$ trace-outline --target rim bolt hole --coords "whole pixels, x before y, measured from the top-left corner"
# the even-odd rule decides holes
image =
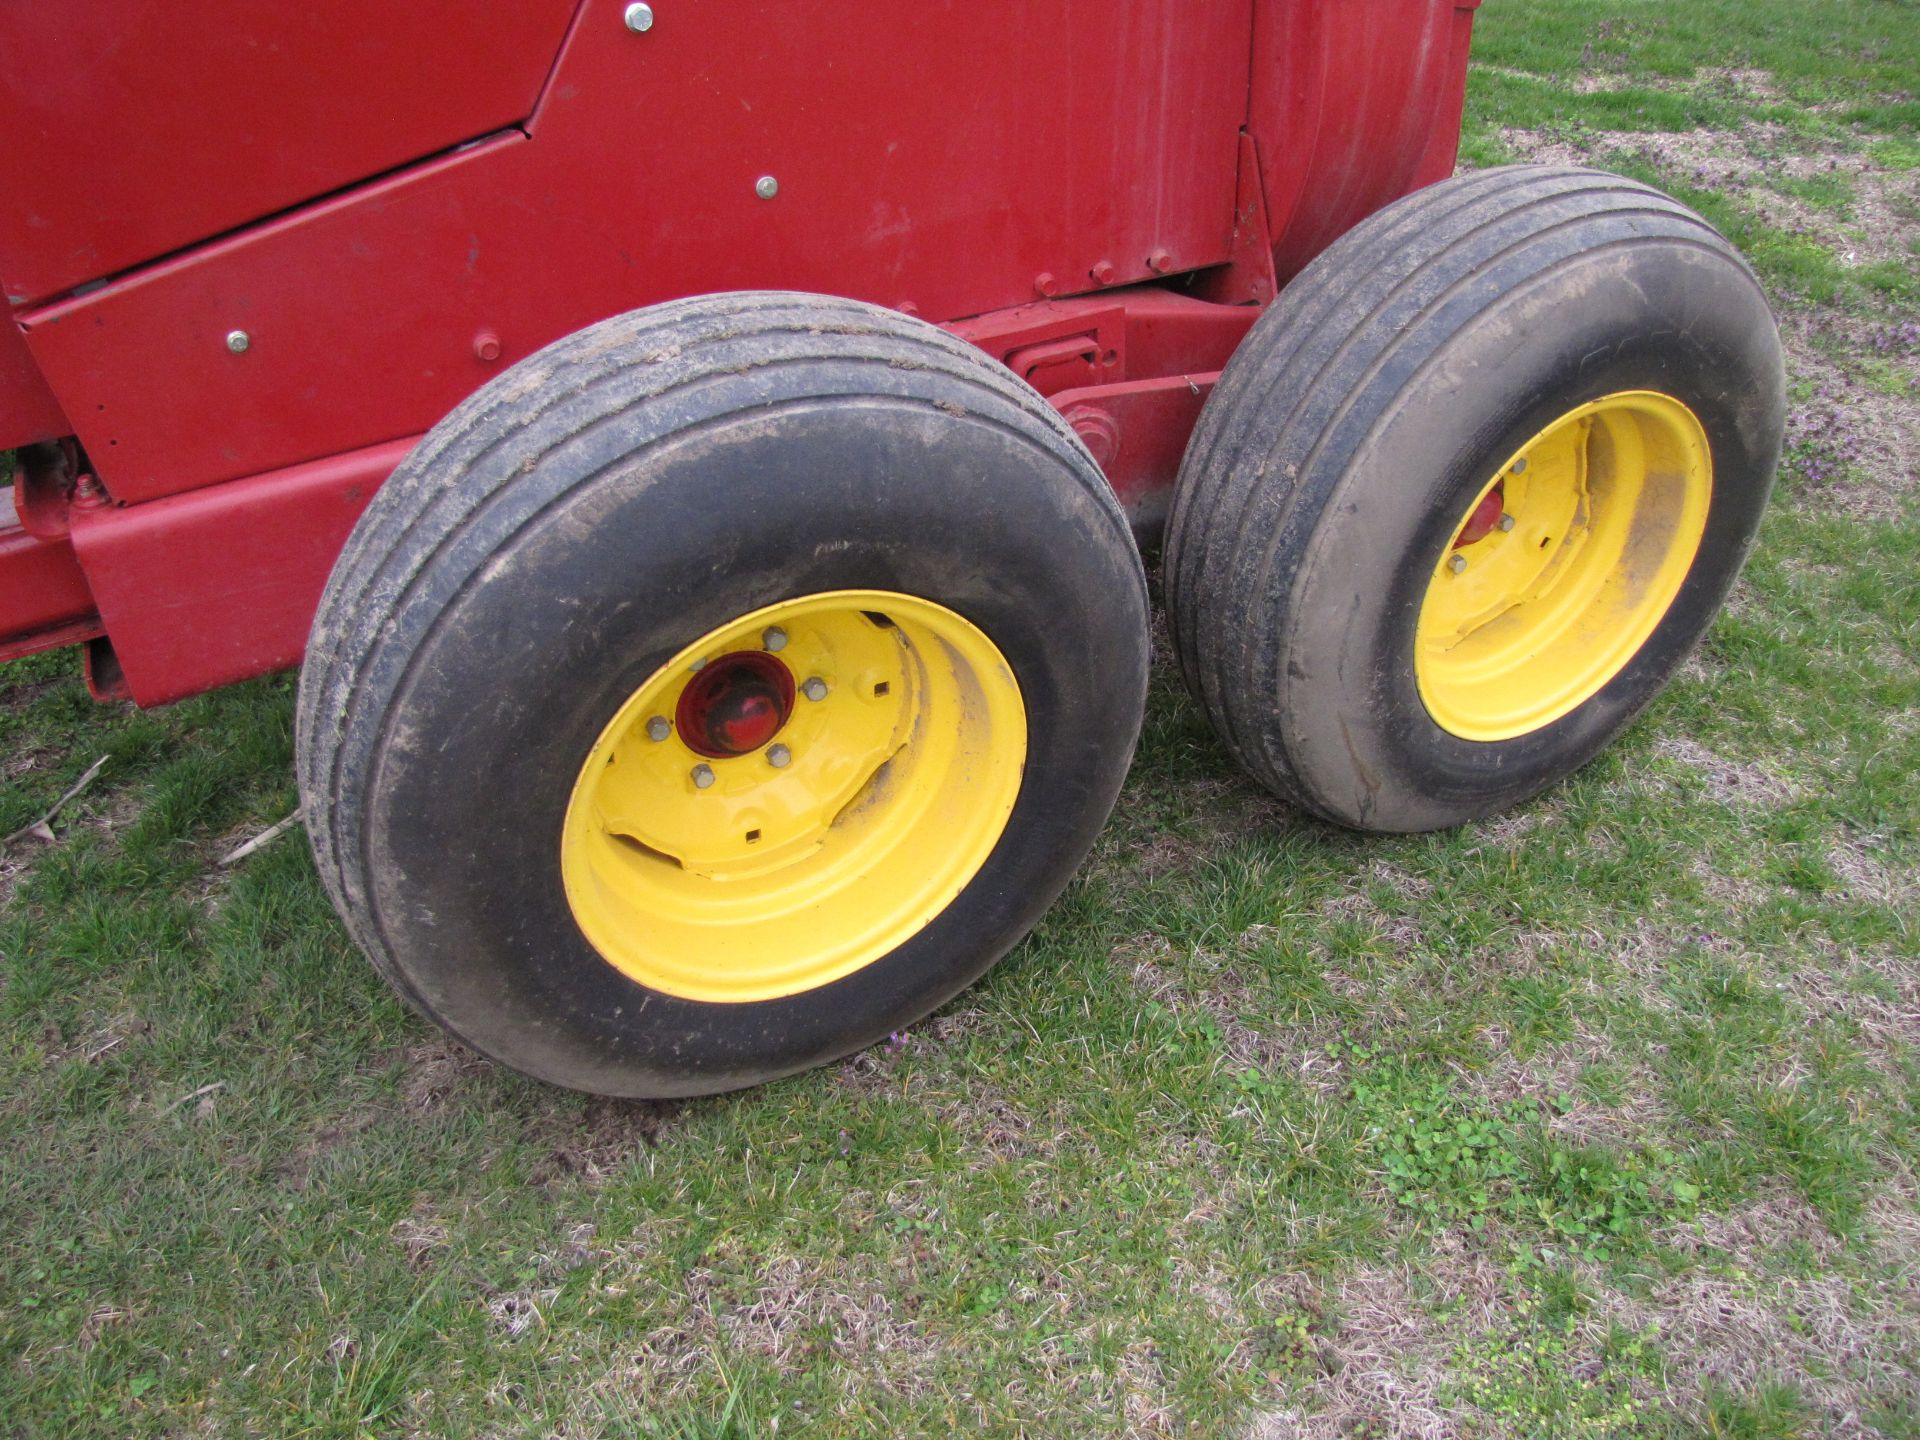
[[[887,696],[890,692],[890,682],[883,681],[875,684],[873,688],[873,693],[875,697],[882,697]]]
[[[757,843],[761,837],[761,830],[757,829],[746,831],[745,838],[746,843],[751,844]]]

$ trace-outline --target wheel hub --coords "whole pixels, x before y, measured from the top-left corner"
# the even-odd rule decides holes
[[[791,670],[776,657],[763,651],[736,651],[704,665],[682,691],[676,710],[676,727],[686,746],[706,758],[727,758],[749,754],[768,745],[786,724],[793,707],[796,686]]]
[[[1501,528],[1501,522],[1505,515],[1504,500],[1504,481],[1500,481],[1478,501],[1453,542],[1453,549],[1458,550],[1477,543]]]
[[[1460,738],[1493,742],[1525,734],[1557,721],[1600,691],[1643,647],[1677,596],[1701,543],[1711,496],[1712,460],[1704,428],[1686,404],[1656,391],[1622,391],[1574,408],[1530,439],[1480,490],[1458,524],[1448,549],[1433,563],[1416,630],[1415,671],[1421,698],[1437,725]]]
[[[562,876],[576,921],[608,963],[649,987],[696,1001],[740,1002],[792,994],[830,982],[898,947],[950,904],[997,844],[1019,790],[1026,750],[1025,710],[1011,670],[989,638],[956,613],[915,596],[835,591],[766,607],[706,635],[662,666],[623,704],[590,752],[574,786],[562,835]]]

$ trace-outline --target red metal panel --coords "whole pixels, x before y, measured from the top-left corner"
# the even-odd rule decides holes
[[[1135,0],[1020,0],[864,5],[854,12],[768,1],[664,6],[645,35],[624,27],[619,0],[588,0],[525,140],[507,138],[355,191],[72,301],[29,313],[30,343],[116,500],[146,499],[424,430],[499,367],[599,317],[671,296],[739,288],[789,287],[866,298],[942,320],[1020,303],[1045,284],[1065,295],[1145,278],[1225,262],[1231,251],[1252,0]],[[221,337],[245,328],[251,347],[235,356]],[[499,337],[497,360],[478,359],[482,332]],[[756,196],[760,176],[778,179],[774,199]]]
[[[0,525],[0,660],[76,641],[100,633],[91,593],[68,541],[36,538],[17,525]],[[0,492],[0,507],[10,514],[13,509],[12,488]]]
[[[110,637],[131,698],[143,706],[168,702],[215,686],[294,665],[304,650],[319,595],[351,527],[378,486],[413,446],[410,439],[136,507],[76,508],[72,513],[71,541]]]
[[[576,0],[308,0],[275,6],[254,0],[88,0],[84,3],[18,0],[0,7],[0,205],[0,277],[10,304],[39,300],[525,118],[550,71]]]
[[[1480,0],[1368,0],[1334,4],[1317,0],[1259,0],[1255,29],[1251,128],[1260,149],[1278,278],[1287,281],[1339,235],[1392,200],[1451,172],[1458,140],[1472,12]]]
[[[27,349],[23,336],[9,318],[0,312],[0,451],[39,440],[58,437],[71,432],[71,427]]]
[[[1456,0],[1450,40],[1444,65],[1436,65],[1433,89],[1433,107],[1426,148],[1413,177],[1411,188],[1420,188],[1451,176],[1457,166],[1473,24],[1481,0]]]

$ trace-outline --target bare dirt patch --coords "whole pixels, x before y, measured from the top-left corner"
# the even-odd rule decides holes
[[[1627,156],[1681,183],[1726,194],[1766,224],[1830,248],[1843,264],[1853,266],[1911,260],[1909,245],[1916,233],[1915,207],[1920,204],[1920,172],[1890,169],[1867,153],[1816,141],[1776,123],[1748,119],[1732,131],[1697,129],[1677,132],[1589,131],[1502,129],[1500,139],[1521,159],[1535,163],[1607,166],[1608,160]],[[1843,183],[1851,195],[1839,210],[1819,207],[1791,187],[1808,182]]]
[[[1912,1275],[1864,1284],[1858,1277],[1831,1270],[1761,1279],[1753,1246],[1736,1240],[1732,1270],[1697,1268],[1657,1284],[1643,1300],[1616,1294],[1597,1303],[1591,1324],[1616,1323],[1638,1331],[1659,1327],[1667,1370],[1678,1390],[1696,1393],[1709,1382],[1746,1393],[1767,1382],[1793,1381],[1805,1402],[1822,1414],[1822,1432],[1835,1438],[1880,1436],[1863,1418],[1876,1399],[1910,1393],[1920,1375],[1920,1293]],[[1765,1219],[1750,1222],[1757,1238],[1768,1238],[1772,1225]]]
[[[1780,316],[1789,377],[1805,395],[1789,407],[1784,464],[1799,473],[1803,502],[1866,521],[1899,519],[1920,492],[1920,391],[1910,382],[1919,372],[1907,347],[1875,330],[1873,324],[1834,310],[1796,307]],[[1905,396],[1864,383],[1857,372],[1862,361],[1905,367],[1910,381]]]
[[[1800,788],[1756,763],[1729,761],[1696,740],[1683,736],[1662,738],[1653,748],[1657,755],[1676,761],[1699,778],[1710,800],[1729,809],[1744,810],[1775,808],[1798,797]]]
[[[402,1218],[391,1227],[389,1234],[415,1268],[424,1268],[435,1254],[449,1245],[451,1234],[447,1227],[435,1218],[430,1207],[423,1202],[417,1204],[411,1214]]]
[[[17,855],[10,846],[7,851],[0,851],[0,910],[10,908],[16,888],[30,870],[30,865],[24,855]]]
[[[1845,1245],[1803,1201],[1770,1194],[1726,1215],[1706,1215],[1661,1237],[1668,1250],[1699,1262],[1634,1296],[1615,1288],[1590,1264],[1577,1267],[1589,1304],[1580,1314],[1562,1362],[1575,1381],[1599,1378],[1609,1332],[1649,1336],[1663,1372],[1657,1388],[1641,1375],[1620,1375],[1605,1384],[1625,1387],[1645,1410],[1692,1413],[1709,1385],[1749,1394],[1766,1382],[1791,1381],[1818,1416],[1817,1433],[1846,1440],[1880,1436],[1864,1419],[1876,1402],[1911,1392],[1920,1374],[1920,1271],[1910,1261],[1920,1224],[1911,1193],[1889,1190],[1869,1210],[1882,1268],[1865,1277],[1837,1263]],[[1532,1440],[1533,1432],[1463,1402],[1461,1387],[1485,1355],[1514,1351],[1527,1322],[1514,1304],[1511,1278],[1473,1238],[1441,1233],[1419,1269],[1365,1265],[1330,1283],[1289,1275],[1263,1283],[1255,1299],[1266,1312],[1308,1316],[1316,1339],[1311,1371],[1290,1383],[1282,1403],[1253,1418],[1249,1440],[1344,1440],[1358,1433],[1381,1440],[1449,1440],[1470,1436]]]
[[[314,1129],[282,1160],[272,1168],[280,1181],[294,1191],[305,1191],[315,1170],[326,1157],[372,1127],[379,1118],[379,1112],[367,1108],[349,1112]]]
[[[850,1396],[881,1375],[888,1391],[910,1397],[925,1392],[942,1357],[939,1343],[916,1318],[917,1298],[901,1294],[900,1278],[874,1256],[802,1257],[789,1254],[752,1255],[731,1239],[719,1242],[677,1280],[627,1279],[610,1270],[606,1293],[625,1295],[635,1286],[650,1292],[649,1312],[660,1318],[649,1330],[622,1341],[621,1357],[582,1394],[581,1413],[599,1417],[646,1410],[687,1398],[716,1351],[748,1354],[784,1370],[801,1370],[824,1360],[834,1363]],[[503,1328],[531,1326],[544,1302],[540,1291],[495,1296],[488,1307]],[[595,1425],[576,1433],[602,1433]]]
[[[1694,71],[1690,89],[1746,102],[1777,103],[1788,99],[1768,70],[1754,68],[1723,67],[1699,67]]]
[[[1035,1111],[1013,1103],[999,1087],[971,1077],[946,1095],[922,1095],[919,1102],[931,1113],[952,1126],[970,1148],[987,1161],[1009,1163],[1032,1161],[1050,1163],[1070,1141],[1070,1125],[1049,1111]]]
[[[403,1108],[408,1114],[418,1116],[433,1113],[464,1089],[492,1074],[495,1068],[491,1062],[445,1035],[437,1033],[431,1038],[404,1048],[398,1055],[405,1067],[400,1085]]]
[[[534,1183],[549,1183],[565,1178],[578,1178],[595,1185],[627,1163],[657,1147],[681,1108],[680,1102],[629,1100],[590,1096],[574,1125],[562,1131],[541,1163],[535,1167],[531,1177]]]
[[[1319,1317],[1315,1361],[1319,1375],[1291,1389],[1285,1406],[1254,1417],[1248,1440],[1347,1440],[1359,1434],[1378,1440],[1441,1440],[1463,1434],[1461,1413],[1441,1399],[1449,1378],[1448,1355],[1463,1338],[1506,1323],[1499,1271],[1480,1258],[1462,1254],[1422,1274],[1437,1303],[1424,1306],[1414,1295],[1414,1276],[1406,1268],[1363,1266],[1325,1287],[1291,1276],[1261,1286],[1259,1300],[1272,1312],[1302,1312]],[[1434,1310],[1446,1311],[1446,1320],[1435,1320]]]
[[[1656,1098],[1661,1089],[1651,1070],[1641,1063],[1623,1064],[1608,1036],[1577,1025],[1575,1038],[1542,1047],[1524,1060],[1505,1049],[1497,1049],[1493,1063],[1480,1070],[1455,1069],[1457,1088],[1463,1093],[1482,1097],[1493,1110],[1528,1101],[1537,1104],[1550,1134],[1573,1145],[1630,1146],[1645,1143],[1670,1120],[1669,1112]],[[1601,1065],[1628,1072],[1629,1078],[1621,1087],[1628,1097],[1616,1105],[1603,1104],[1583,1092],[1580,1079],[1588,1069]]]
[[[1901,867],[1880,854],[1862,837],[1844,833],[1832,843],[1827,852],[1828,865],[1840,880],[1846,896],[1891,909],[1912,909],[1920,905],[1920,879],[1909,869]]]
[[[1259,1009],[1253,988],[1235,966],[1246,961],[1227,951],[1200,951],[1183,956],[1161,937],[1148,935],[1125,941],[1111,952],[1113,963],[1140,995],[1176,1013],[1203,1014],[1216,1030],[1223,1064],[1234,1070],[1255,1069],[1267,1073],[1297,1072],[1305,1059],[1332,1037],[1330,1027],[1312,1025],[1257,1028],[1244,1017]],[[1259,938],[1251,933],[1241,943]]]
[[[1729,874],[1702,856],[1689,862],[1689,873],[1700,885],[1705,896],[1717,907],[1735,916],[1747,916],[1784,893],[1784,888],[1749,876]]]
[[[98,835],[104,843],[111,843],[117,835],[140,817],[140,798],[133,790],[121,789],[101,793],[96,790],[85,791],[61,810],[50,825],[53,840],[27,835],[0,849],[0,909],[11,905],[16,888],[23,883],[41,857],[73,844],[86,835]]]
[[[1869,1063],[1895,1081],[1903,1081],[1904,1066],[1920,1053],[1920,958],[1898,955],[1859,956],[1835,955],[1829,965],[1802,965],[1790,971],[1783,983],[1789,996],[1811,1020],[1836,1022],[1857,1039]]]
[[[120,1055],[149,1041],[155,1028],[149,1019],[130,1013],[121,1013],[88,1024],[80,1028],[71,1040],[65,1039],[57,1028],[49,1024],[42,1033],[42,1050],[45,1064],[52,1066],[75,1060],[95,1065],[114,1055]]]
[[[493,1322],[508,1338],[517,1339],[536,1326],[545,1327],[543,1307],[557,1298],[559,1291],[557,1286],[542,1290],[526,1290],[497,1294],[487,1300],[486,1307]]]

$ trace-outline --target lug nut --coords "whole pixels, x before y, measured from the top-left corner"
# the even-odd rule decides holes
[[[1468,567],[1467,557],[1455,553],[1448,561],[1448,567],[1455,574],[1463,573]]]
[[[672,728],[670,720],[663,716],[654,716],[648,720],[646,730],[650,739],[655,742],[665,741],[671,733]]]
[[[654,22],[654,14],[651,6],[644,3],[628,4],[624,12],[624,23],[629,30],[639,34],[650,30]]]
[[[825,698],[828,692],[828,688],[825,682],[817,677],[811,677],[803,683],[801,689],[804,696],[809,700],[817,702]]]
[[[788,638],[786,632],[782,629],[775,626],[766,630],[763,634],[763,648],[769,652],[778,652],[786,646]]]
[[[783,744],[774,744],[767,749],[767,761],[775,768],[784,768],[791,762],[791,751]]]
[[[1511,470],[1515,475],[1524,473],[1528,467],[1528,461],[1524,456],[1514,461],[1511,467]]]
[[[711,787],[715,781],[715,775],[710,766],[703,763],[695,766],[690,774],[696,789],[705,789]]]
[[[1504,533],[1511,532],[1515,527],[1516,522],[1514,516],[1509,513],[1503,513],[1497,523],[1497,528]]]

